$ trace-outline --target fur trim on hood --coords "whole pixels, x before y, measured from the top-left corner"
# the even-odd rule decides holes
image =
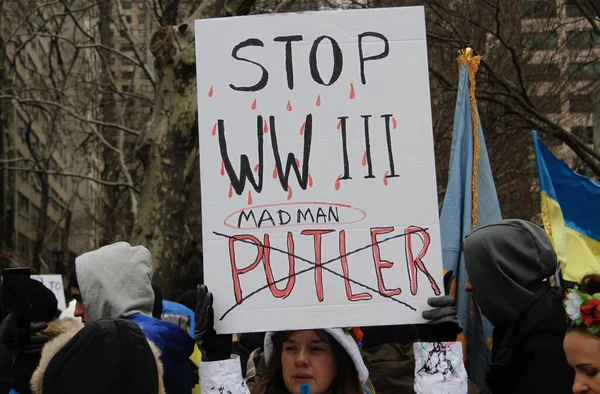
[[[51,339],[43,348],[39,365],[33,374],[31,380],[32,394],[57,394],[56,388],[47,389],[49,381],[53,380],[54,376],[44,376],[52,368],[53,372],[68,373],[68,369],[77,364],[85,363],[86,370],[99,375],[103,373],[98,364],[103,362],[100,352],[93,348],[94,354],[90,354],[86,346],[92,341],[101,341],[112,340],[107,332],[106,338],[103,337],[102,332],[97,329],[112,330],[111,324],[124,326],[126,330],[134,330],[133,334],[143,335],[142,331],[134,323],[124,320],[110,319],[103,319],[87,327],[75,320],[52,321],[44,332]],[[161,352],[155,344],[147,340],[153,358],[156,364],[158,387],[156,394],[165,394],[163,379],[163,367],[160,360]],[[79,392],[82,388],[80,381],[85,378],[73,373],[72,383],[66,383],[74,388],[68,392]],[[129,362],[137,363],[140,358],[137,354],[144,352],[144,348],[139,346],[134,349],[135,355],[127,354],[130,358]],[[107,347],[104,342],[98,345],[105,348],[106,353],[112,352],[114,346],[123,347],[123,342],[119,343],[111,342],[112,347]],[[117,351],[117,355],[107,353],[107,357],[117,357],[129,350],[124,348]],[[61,356],[61,351],[71,351],[68,346],[77,348],[72,353]],[[59,363],[66,360],[70,363],[59,366],[51,366],[52,362]],[[108,380],[109,376],[98,376],[99,379]],[[71,342],[76,335],[80,341]],[[120,382],[112,382],[119,386]],[[79,356],[83,360],[76,360]],[[138,379],[145,378],[141,375]],[[148,373],[148,369],[142,372]],[[90,384],[94,382],[84,382]],[[59,387],[55,383],[54,387]]]

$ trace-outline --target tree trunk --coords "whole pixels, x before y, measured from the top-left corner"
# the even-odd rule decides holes
[[[158,79],[157,92],[163,93],[159,105],[161,117],[155,132],[145,173],[137,221],[134,228],[132,243],[145,245],[152,254],[154,269],[154,281],[158,283],[166,300],[174,296],[173,279],[178,257],[183,250],[184,216],[190,182],[186,179],[196,161],[198,152],[197,141],[197,105],[193,30],[191,25],[183,24],[176,27],[164,27],[155,33],[151,46],[156,59],[155,65]]]
[[[600,93],[594,95],[595,98],[593,104],[593,110],[592,114],[593,118],[593,144],[595,152],[600,152],[600,99]]]
[[[242,8],[246,11],[254,2],[247,0],[205,0],[189,19],[180,25],[163,27],[154,34],[151,41],[151,50],[155,58],[158,97],[155,111],[160,119],[154,133],[147,165],[145,169],[144,184],[141,191],[139,211],[132,238],[132,243],[146,246],[152,254],[154,271],[153,279],[160,287],[165,299],[172,298],[176,292],[174,278],[177,270],[178,260],[184,248],[185,221],[184,216],[186,209],[194,166],[198,165],[196,63],[194,41],[194,20],[206,18],[238,14]]]
[[[45,239],[47,234],[47,230],[49,226],[47,214],[50,196],[49,195],[50,187],[49,185],[48,174],[41,172],[34,175],[38,177],[41,185],[41,189],[40,224],[36,236],[33,254],[32,269],[32,273],[41,274],[42,260],[42,254],[44,250]]]

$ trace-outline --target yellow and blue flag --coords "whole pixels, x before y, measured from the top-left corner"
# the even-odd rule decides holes
[[[466,366],[470,380],[483,391],[486,385],[485,380],[491,357],[490,346],[493,327],[483,316],[469,293],[464,290],[467,276],[461,245],[463,240],[474,228],[501,220],[501,213],[479,117],[475,97],[475,77],[481,57],[472,55],[471,50],[460,51],[458,59],[460,66],[460,73],[454,121],[448,183],[440,219],[443,264],[446,271],[454,270],[455,276],[450,294],[456,298],[459,317],[463,330],[464,338],[460,338],[466,346]]]
[[[534,131],[533,135],[540,185],[542,215],[544,227],[552,242],[562,267],[563,279],[572,282],[579,282],[584,275],[591,273],[600,273],[600,185],[570,169],[567,164],[560,160],[549,151]]]

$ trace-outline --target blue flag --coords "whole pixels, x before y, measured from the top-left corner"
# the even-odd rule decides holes
[[[490,363],[490,347],[493,327],[482,315],[469,293],[464,290],[467,276],[461,245],[463,240],[474,228],[501,220],[501,214],[483,134],[480,124],[474,94],[475,87],[471,83],[474,79],[480,60],[480,56],[472,56],[469,51],[462,51],[458,59],[460,66],[460,73],[454,121],[448,183],[440,219],[443,264],[446,271],[454,271],[455,275],[451,293],[457,300],[458,313],[463,329],[463,344],[466,340],[467,352],[467,370],[469,377],[482,391],[486,387],[485,379]]]

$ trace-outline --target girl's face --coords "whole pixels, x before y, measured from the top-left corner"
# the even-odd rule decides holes
[[[337,367],[333,350],[328,341],[322,339],[315,330],[293,331],[284,342],[281,357],[283,379],[289,392],[293,394],[300,394],[300,385],[305,384],[311,385],[311,394],[326,394],[329,390],[338,373]]]
[[[578,394],[600,394],[600,339],[595,338],[578,331],[567,332],[564,341],[564,350],[568,361],[575,371],[575,380],[573,386],[573,393]]]

